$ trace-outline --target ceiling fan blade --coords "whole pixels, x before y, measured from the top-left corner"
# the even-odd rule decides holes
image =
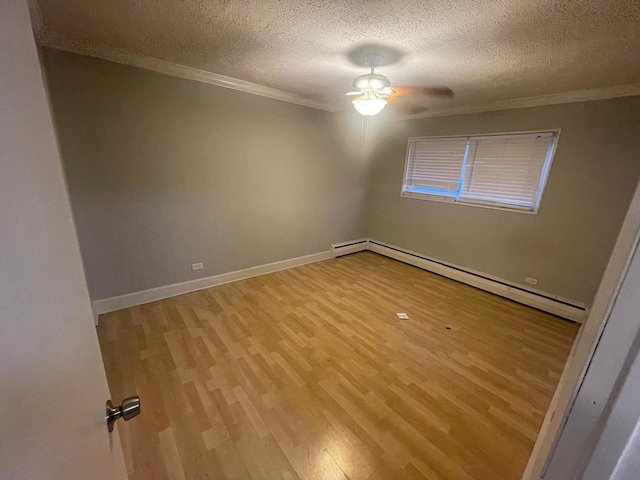
[[[345,95],[349,96],[360,95],[363,93],[360,91],[351,91],[353,92],[349,92]]]
[[[416,115],[424,112],[428,110],[428,108],[422,105],[413,104],[409,101],[402,98],[398,96],[391,96],[387,98],[390,109],[391,108],[396,112],[403,115]]]
[[[453,98],[455,95],[453,91],[447,87],[398,87],[394,86],[393,88],[396,96],[437,96],[444,97]]]

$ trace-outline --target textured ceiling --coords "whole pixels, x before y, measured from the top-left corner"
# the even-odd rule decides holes
[[[252,1],[156,0],[39,0],[42,17],[41,37],[87,46],[101,45],[237,78],[299,95],[310,96],[334,109],[350,103],[342,94],[350,90],[353,78],[366,70],[358,66],[367,51],[380,51],[391,63],[378,69],[398,86],[448,85],[456,94],[455,100],[427,99],[425,107],[458,106],[640,82],[640,0],[534,0],[404,1],[256,0]]]

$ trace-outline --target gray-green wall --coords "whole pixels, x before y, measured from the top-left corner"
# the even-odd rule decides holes
[[[539,279],[538,290],[590,305],[594,296],[640,175],[640,97],[616,99],[406,121],[380,123],[370,137],[376,141],[372,148],[373,172],[368,234],[373,239],[420,253],[435,259],[502,278],[523,286],[525,275]],[[539,213],[534,215],[400,197],[408,136],[477,134],[561,128],[562,132]]]
[[[350,133],[337,115],[197,82],[185,80],[83,56],[45,49],[43,57],[56,126],[90,293],[94,300],[325,251],[334,243],[366,236],[368,167]],[[204,262],[204,270],[190,271],[193,262]]]
[[[406,121],[373,120],[366,151],[362,148],[357,129],[334,114],[82,56],[45,49],[43,55],[53,110],[90,292],[93,300],[245,268],[327,250],[330,244],[368,236],[443,261],[524,285],[525,275],[539,279],[538,290],[590,306],[640,174],[640,97],[635,97]],[[400,197],[407,142],[409,136],[473,134],[561,128],[563,130],[538,216]],[[192,272],[190,265],[202,261],[205,269]]]

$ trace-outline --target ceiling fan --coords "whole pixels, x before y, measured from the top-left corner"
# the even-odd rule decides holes
[[[347,93],[348,96],[357,96],[352,101],[355,108],[359,113],[365,116],[372,116],[378,114],[386,105],[388,101],[397,97],[414,96],[437,96],[453,98],[454,94],[451,89],[444,87],[398,87],[390,88],[391,82],[388,77],[375,73],[375,69],[382,64],[383,60],[382,56],[375,54],[370,54],[365,57],[365,65],[371,69],[370,73],[361,75],[354,80],[353,84],[358,90]]]

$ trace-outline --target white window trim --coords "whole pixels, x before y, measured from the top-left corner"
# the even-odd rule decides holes
[[[535,215],[539,213],[541,203],[546,187],[550,171],[554,160],[562,129],[560,128],[552,128],[554,129],[492,133],[481,133],[461,135],[452,135],[409,137],[407,143],[407,152],[405,156],[405,165],[403,173],[400,197],[405,198],[464,206],[484,208],[524,214]],[[450,196],[404,191],[408,165],[409,165],[408,158],[412,142],[423,140],[457,138],[492,137],[526,135],[540,134],[541,133],[549,133],[556,134],[556,139],[549,154],[551,158],[543,172],[541,178],[541,186],[540,191],[536,200],[536,204],[532,210],[527,208],[520,208],[516,206],[492,205],[488,203],[475,203],[460,201]]]

